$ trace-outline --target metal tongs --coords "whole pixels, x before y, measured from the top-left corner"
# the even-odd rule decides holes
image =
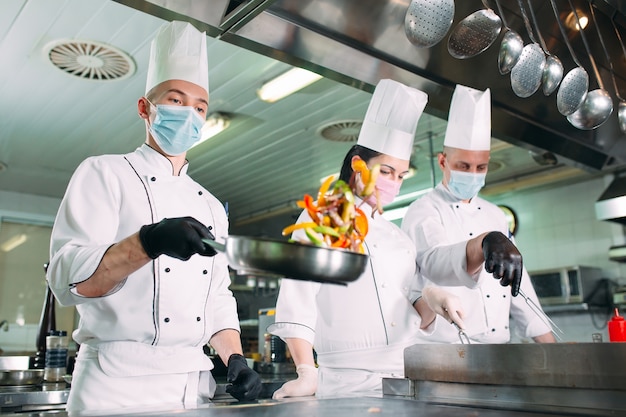
[[[458,326],[458,324],[453,321],[452,322],[452,323],[456,328],[458,331],[458,335],[461,342],[461,344],[471,344],[470,340],[466,333]]]
[[[557,340],[562,341],[562,338],[557,333],[564,335],[564,333],[543,311],[534,301],[523,292],[520,287],[519,291],[519,295],[524,298],[527,304],[540,319],[549,327],[553,330],[552,332]],[[554,330],[559,331],[555,332]]]

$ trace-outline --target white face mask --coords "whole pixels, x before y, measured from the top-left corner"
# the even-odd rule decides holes
[[[149,130],[152,136],[161,149],[168,155],[180,155],[190,149],[192,145],[199,141],[201,137],[201,131],[204,121],[194,108],[189,106],[162,105],[160,104],[156,106],[149,102],[151,106],[156,109],[156,115],[153,122],[150,125]]]
[[[486,173],[472,173],[450,170],[450,178],[447,185],[450,192],[455,196],[461,200],[468,200],[476,196],[485,183]]]

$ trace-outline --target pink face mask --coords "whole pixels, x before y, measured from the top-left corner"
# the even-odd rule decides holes
[[[379,175],[376,181],[376,190],[378,190],[379,202],[382,208],[383,207],[391,203],[399,193],[402,182],[391,180]],[[364,201],[373,208],[376,208],[376,193],[373,193]],[[357,180],[357,188],[359,192],[363,190],[364,186],[360,177],[360,175]]]

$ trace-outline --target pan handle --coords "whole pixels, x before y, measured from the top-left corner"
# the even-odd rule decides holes
[[[202,242],[216,250],[222,252],[226,252],[226,245],[215,241],[216,240],[208,239],[202,239]]]

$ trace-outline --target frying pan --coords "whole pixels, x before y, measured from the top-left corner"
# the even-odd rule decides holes
[[[294,242],[288,242],[265,238],[255,238],[243,236],[230,235],[225,239],[225,243],[221,243],[208,239],[202,241],[216,250],[226,254],[230,266],[234,269],[276,275],[293,279],[326,283],[343,284],[354,281],[362,274],[366,267],[369,259],[367,255],[341,249],[333,249],[320,247]]]
[[[0,386],[19,386],[36,385],[44,381],[44,369],[29,369],[27,370],[0,370]]]

